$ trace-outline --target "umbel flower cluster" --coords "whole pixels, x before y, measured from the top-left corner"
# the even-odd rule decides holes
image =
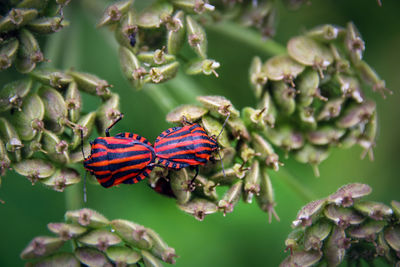
[[[269,143],[263,136],[258,133],[257,129],[251,128],[254,115],[245,110],[240,114],[228,99],[220,96],[202,96],[197,98],[203,106],[191,105],[184,105],[177,108],[167,115],[167,121],[174,123],[180,123],[183,119],[201,124],[208,134],[215,137],[219,135],[217,140],[220,147],[220,154],[225,167],[222,171],[222,166],[217,152],[214,161],[210,161],[200,168],[200,172],[195,181],[194,191],[190,182],[194,176],[194,171],[185,168],[179,171],[171,171],[159,167],[154,169],[149,180],[150,184],[158,192],[176,198],[180,209],[192,215],[199,220],[203,220],[205,215],[221,211],[224,215],[233,211],[234,207],[242,197],[246,203],[251,203],[255,197],[261,209],[269,214],[271,220],[272,215],[279,219],[274,210],[275,203],[271,182],[268,173],[268,169],[279,170],[278,157]],[[223,124],[229,114],[227,126],[219,136]]]
[[[379,202],[375,202],[361,199],[372,191],[368,185],[355,183],[343,186],[330,196],[309,203],[300,210],[292,225],[294,229],[289,235],[285,242],[290,255],[281,263],[280,267],[293,266],[336,266],[345,261],[351,264],[361,265],[363,261],[371,265],[377,258],[382,259],[393,266],[400,264],[400,202],[392,200],[391,207]]]
[[[151,229],[127,220],[118,219],[110,221],[102,215],[93,210],[87,209],[80,209],[82,210],[67,211],[65,215],[66,222],[56,223],[49,223],[47,226],[50,231],[57,235],[56,237],[48,236],[39,236],[34,238],[22,252],[20,256],[25,260],[29,260],[28,266],[82,266],[81,264],[88,266],[130,266],[143,264],[147,267],[154,266],[163,266],[162,262],[173,264],[177,256],[174,249],[168,246],[165,242],[155,231]],[[64,244],[69,241],[72,242],[73,252],[69,252],[61,251]]]
[[[145,9],[138,12],[133,7],[132,1],[121,1],[107,7],[98,24],[99,27],[108,26],[115,34],[115,38],[119,44],[119,54],[121,66],[124,74],[134,88],[140,88],[146,83],[157,83],[164,82],[174,77],[178,70],[182,56],[181,51],[186,42],[194,53],[185,53],[185,69],[187,74],[192,75],[202,73],[206,75],[214,74],[218,76],[216,70],[221,65],[214,60],[209,58],[207,54],[207,37],[203,24],[226,20],[235,20],[246,26],[252,26],[260,29],[264,36],[271,36],[275,31],[274,27],[276,19],[276,3],[272,1],[223,1],[185,0],[171,0],[169,1],[156,1]]]
[[[36,64],[45,60],[38,41],[34,34],[42,35],[54,33],[58,31],[69,24],[63,17],[63,9],[71,0],[52,0],[48,1],[26,0],[21,1],[7,0],[2,0],[0,7],[0,71],[8,68],[14,65],[19,72],[27,73],[33,70],[36,66]]]
[[[353,23],[348,23],[346,28],[330,25],[319,26],[302,35],[291,38],[287,44],[287,54],[275,56],[263,63],[259,57],[254,58],[250,70],[250,78],[251,84],[258,101],[258,109],[253,111],[259,117],[256,126],[266,128],[263,132],[267,139],[274,145],[284,150],[289,155],[293,155],[297,161],[311,164],[314,168],[316,176],[319,176],[317,165],[328,157],[331,147],[347,148],[357,144],[364,148],[363,157],[367,152],[373,160],[372,149],[375,145],[375,139],[377,131],[377,118],[375,102],[367,97],[367,90],[379,91],[383,96],[385,92],[392,92],[385,88],[385,83],[363,59],[363,55],[365,48],[364,42]]]
[[[63,191],[65,187],[80,182],[80,174],[71,164],[83,161],[82,134],[84,142],[89,137],[95,125],[99,133],[103,133],[110,123],[120,115],[119,108],[119,96],[111,93],[109,89],[110,85],[104,80],[90,74],[71,71],[64,72],[56,70],[34,70],[29,77],[9,83],[4,85],[0,92],[0,175],[4,176],[7,170],[11,168],[21,175],[25,176],[33,183],[38,181],[57,191]],[[94,102],[98,101],[98,108],[88,113],[83,113],[82,91],[93,96],[84,96]],[[88,146],[85,150],[89,152]]]

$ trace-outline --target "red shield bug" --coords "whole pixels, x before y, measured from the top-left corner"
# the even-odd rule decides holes
[[[122,183],[127,184],[134,184],[146,178],[150,173],[154,166],[153,164],[156,158],[154,150],[150,143],[144,137],[131,133],[121,133],[114,136],[110,137],[109,131],[116,123],[122,119],[122,115],[106,129],[105,136],[96,138],[91,144],[91,152],[90,156],[84,159],[84,168],[94,175],[100,184],[106,188],[117,185]]]
[[[217,140],[224,128],[229,117],[229,114],[224,123],[220,132],[217,137],[208,135],[203,127],[198,124],[194,124],[190,123],[182,127],[176,127],[170,128],[160,134],[157,138],[154,144],[154,150],[158,159],[158,165],[177,170],[191,166],[196,168],[196,173],[190,184],[193,183],[198,174],[198,166],[206,164],[210,159],[212,154],[217,151],[219,154],[219,147]]]

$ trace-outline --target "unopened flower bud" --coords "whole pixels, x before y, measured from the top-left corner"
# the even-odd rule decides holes
[[[171,15],[173,11],[173,7],[171,3],[167,2],[155,2],[143,10],[138,14],[137,21],[137,25],[142,28],[159,28],[163,17]]]
[[[141,253],[144,264],[145,267],[161,267],[163,266],[161,262],[153,255],[149,252],[145,250],[141,250]]]
[[[203,116],[201,121],[204,128],[208,133],[211,136],[218,136],[222,129],[222,124],[218,121],[210,116],[206,115],[207,116]],[[230,145],[228,135],[226,131],[222,131],[222,132],[217,141],[223,147],[229,147]]]
[[[114,220],[110,223],[112,227],[119,236],[126,242],[138,248],[143,249],[150,249],[153,245],[154,241],[150,237],[147,232],[145,227],[129,221],[118,219],[120,220]]]
[[[179,208],[185,212],[194,216],[197,220],[201,221],[204,220],[204,219],[206,215],[214,213],[218,211],[218,207],[212,202],[204,199],[198,198],[196,198],[182,205],[179,205]]]
[[[1,18],[0,21],[0,32],[6,32],[17,29],[22,26],[28,23],[32,20],[38,15],[38,11],[36,9],[20,8],[12,8],[7,15]]]
[[[57,32],[63,28],[67,26],[69,26],[69,22],[64,19],[61,17],[56,16],[54,17],[44,17],[36,19],[30,22],[27,26],[27,28],[34,32],[41,34],[48,34]]]
[[[260,190],[259,195],[256,196],[256,199],[259,206],[264,212],[268,213],[268,220],[270,224],[272,220],[272,216],[274,216],[277,221],[281,221],[278,215],[275,210],[276,203],[275,200],[274,193],[270,178],[268,174],[266,169],[264,169],[260,172],[262,172],[260,179]]]
[[[92,74],[73,71],[69,71],[66,73],[70,75],[74,78],[75,82],[77,82],[79,89],[83,91],[93,95],[97,95],[103,98],[103,99],[107,99],[109,98],[111,94],[109,88],[113,86],[107,83],[107,81],[103,80],[96,76]]]
[[[305,230],[304,241],[304,248],[306,251],[310,250],[314,250],[318,251],[321,249],[324,239],[327,238],[330,233],[332,228],[331,224],[325,221],[321,221],[309,227]]]
[[[122,246],[112,246],[107,249],[106,252],[107,257],[113,261],[116,265],[117,266],[126,266],[136,264],[141,258],[141,254],[131,248]]]
[[[175,259],[173,258],[177,257],[177,256],[174,249],[168,246],[165,242],[156,232],[151,229],[147,228],[146,231],[150,237],[151,237],[154,242],[154,246],[152,247],[151,252],[156,256],[163,260],[163,261],[171,264],[175,264]]]
[[[382,220],[385,218],[387,218],[393,214],[393,210],[388,206],[378,202],[366,201],[359,201],[354,204],[354,206],[355,210],[359,211],[359,212],[368,216],[375,220]]]
[[[62,223],[50,223],[47,225],[49,230],[58,235],[62,240],[66,241],[76,237],[86,232],[88,230],[87,229],[78,225]]]
[[[367,195],[371,193],[372,190],[371,187],[365,184],[356,183],[352,183],[341,187],[333,194],[328,197],[328,202],[334,203],[337,205],[345,207],[349,207],[353,205],[354,199],[356,199]]]
[[[225,97],[219,96],[198,96],[197,99],[200,102],[204,105],[204,107],[212,111],[216,112],[225,117],[226,117],[229,113],[231,118],[239,117],[239,111],[235,109],[230,100],[226,99]]]
[[[22,79],[5,84],[0,91],[0,112],[6,111],[12,108],[15,108],[20,109],[21,106],[23,101],[22,100],[30,91],[32,87],[33,83],[31,79]]]
[[[71,76],[59,71],[45,70],[36,70],[30,73],[32,77],[39,81],[43,84],[53,87],[55,89],[60,89],[64,88],[74,80]]]
[[[313,219],[317,217],[323,210],[326,204],[326,199],[321,199],[319,200],[313,201],[304,206],[298,213],[296,218],[297,219],[293,221],[292,226],[294,228],[300,226],[308,226],[312,225]]]
[[[79,242],[87,245],[96,246],[99,250],[104,251],[110,246],[115,245],[121,242],[121,239],[115,234],[108,231],[109,230],[95,229],[97,230],[93,230],[86,234],[82,236],[78,239]]]
[[[32,259],[42,257],[50,254],[57,250],[64,244],[63,240],[57,237],[53,237],[41,236],[33,239],[28,245],[22,252],[19,256],[23,259]]]
[[[191,196],[191,192],[189,186],[189,184],[191,180],[188,176],[186,169],[181,169],[183,170],[171,172],[170,175],[170,180],[171,188],[173,192],[176,197],[179,204],[183,204],[188,202],[190,200]]]
[[[283,80],[284,82],[288,82],[292,84],[294,79],[303,71],[305,67],[301,64],[297,63],[297,62],[287,55],[279,55],[271,58],[264,63],[262,70],[267,76],[269,80],[275,81],[279,81]]]
[[[168,31],[167,38],[167,50],[169,54],[176,55],[180,50],[184,43],[185,37],[186,28],[184,24],[184,12],[182,11],[178,11],[171,19],[170,21],[166,22],[166,26]]]
[[[16,56],[19,45],[19,41],[15,38],[10,39],[7,43],[1,45],[0,48],[0,70],[3,70],[9,68],[12,64]]]
[[[50,178],[42,180],[41,182],[46,185],[52,188],[56,191],[61,192],[63,192],[65,188],[71,185],[77,184],[81,180],[80,175],[77,171],[71,168],[64,168],[62,169],[58,169]]]
[[[223,197],[218,203],[218,207],[223,213],[225,217],[227,212],[228,213],[229,213],[233,211],[234,207],[238,202],[241,196],[242,192],[243,185],[243,181],[239,181],[235,183],[226,191],[226,192]]]
[[[88,266],[100,266],[109,267],[113,266],[112,264],[102,252],[95,248],[84,246],[86,247],[78,247],[76,248],[74,253],[77,258],[78,258],[80,262]]]
[[[109,223],[108,219],[99,213],[95,211],[90,209],[85,208],[83,209],[71,211],[67,211],[65,215],[66,220],[75,223],[77,223],[82,226],[92,228],[100,228],[108,225]]]
[[[106,25],[110,25],[117,22],[121,19],[122,15],[128,11],[130,7],[133,2],[132,0],[127,0],[129,1],[120,1],[114,4],[109,6],[105,11],[102,17],[99,22],[98,21],[97,27],[101,27]]]
[[[331,220],[337,225],[342,228],[346,228],[351,225],[357,225],[363,222],[365,218],[362,216],[357,212],[352,209],[337,206],[334,204],[330,204],[324,209],[324,214],[327,218]]]
[[[186,23],[187,29],[188,41],[190,45],[193,49],[200,57],[204,59],[207,58],[207,39],[206,34],[202,26],[195,21],[192,17],[188,16],[186,16]]]
[[[40,49],[38,41],[36,39],[30,31],[26,29],[20,29],[18,38],[20,46],[18,51],[19,51],[16,63],[17,70],[23,73],[27,73],[32,71],[36,67],[36,63],[43,61],[44,57]]]
[[[119,105],[119,95],[117,94],[111,94],[111,97],[100,106],[96,112],[96,121],[97,131],[101,133],[105,132],[106,128],[116,119],[120,116]]]

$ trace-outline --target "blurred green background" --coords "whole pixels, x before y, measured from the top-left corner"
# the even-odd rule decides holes
[[[398,117],[400,113],[400,96],[398,88],[400,81],[400,15],[400,1],[384,1],[382,8],[373,0],[320,0],[304,6],[296,11],[290,11],[281,6],[276,38],[283,46],[290,37],[319,24],[330,23],[344,26],[348,21],[353,21],[360,31],[366,43],[365,59],[380,74],[394,94],[385,100],[378,94],[368,93],[377,103],[380,128],[375,151],[375,162],[360,159],[361,149],[334,150],[330,157],[320,166],[321,178],[315,178],[310,166],[300,164],[290,159],[284,161],[285,165],[282,171],[272,175],[272,182],[276,193],[277,211],[282,221],[268,224],[266,215],[254,204],[239,203],[233,212],[224,217],[220,214],[210,215],[200,222],[178,210],[174,201],[154,193],[145,182],[132,186],[123,186],[105,189],[97,185],[89,184],[87,206],[100,212],[110,219],[121,218],[134,221],[156,230],[170,246],[175,248],[179,257],[175,266],[277,266],[284,258],[284,240],[291,229],[290,225],[297,212],[306,202],[301,198],[281,179],[282,175],[291,175],[312,192],[317,199],[333,192],[342,185],[351,182],[360,182],[370,184],[374,191],[368,198],[389,204],[392,199],[400,200],[400,167],[398,154],[400,150],[400,126]],[[209,55],[223,64],[219,70],[220,77],[187,77],[182,73],[173,81],[137,92],[132,89],[121,74],[115,43],[106,29],[96,29],[94,19],[87,10],[75,10],[67,15],[73,34],[66,29],[58,33],[64,45],[60,46],[59,56],[65,61],[55,61],[55,65],[73,66],[78,70],[93,73],[114,85],[114,91],[121,95],[121,109],[127,116],[113,131],[131,131],[147,137],[152,142],[161,131],[171,126],[165,122],[166,109],[156,103],[147,90],[164,90],[175,96],[173,105],[182,104],[183,98],[195,103],[194,93],[182,96],[186,90],[200,94],[225,95],[238,108],[254,104],[254,98],[248,84],[248,68],[253,55],[260,55],[264,61],[269,56],[235,39],[231,39],[212,30],[208,33]],[[62,221],[67,204],[65,200],[67,195],[81,189],[80,185],[67,189],[65,193],[58,193],[39,185],[34,186],[26,179],[10,171],[4,179],[0,191],[0,196],[6,203],[0,206],[0,266],[19,266],[23,264],[18,255],[32,238],[39,235],[51,235],[46,227],[46,223]],[[0,82],[11,80],[13,76],[12,72],[0,73]],[[136,0],[137,4],[143,4],[144,0]],[[84,109],[91,109],[89,104]]]

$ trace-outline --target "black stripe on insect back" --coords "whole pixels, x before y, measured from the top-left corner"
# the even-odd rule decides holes
[[[178,139],[167,141],[161,144],[157,144],[156,147],[159,148],[163,147],[164,146],[170,145],[177,144],[187,141],[197,141],[204,140],[210,142],[211,142],[209,139],[204,136],[194,136],[188,135],[188,136]]]
[[[108,170],[112,172],[121,168],[138,164],[149,162],[153,159],[149,157],[145,157],[147,158],[143,158],[135,160],[131,160],[123,162],[111,164],[109,164],[102,166],[88,166],[89,169],[95,172],[102,171],[106,171]]]
[[[179,146],[179,143],[176,147],[162,151],[157,152],[158,155],[161,155],[175,153],[180,152],[184,150],[194,150],[197,148],[210,148],[210,150],[205,150],[203,151],[208,151],[210,155],[212,149],[216,146],[208,143],[199,143],[197,144],[188,146],[182,145],[184,146]],[[205,153],[202,151],[198,152],[195,153]],[[184,147],[187,147],[187,149],[184,149]]]
[[[138,155],[144,155],[150,153],[150,151],[146,150],[142,150],[140,151],[132,151],[122,152],[124,153],[119,152],[115,153],[108,151],[107,154],[100,156],[94,156],[91,158],[91,162],[98,162],[112,160],[117,159],[121,159]]]

